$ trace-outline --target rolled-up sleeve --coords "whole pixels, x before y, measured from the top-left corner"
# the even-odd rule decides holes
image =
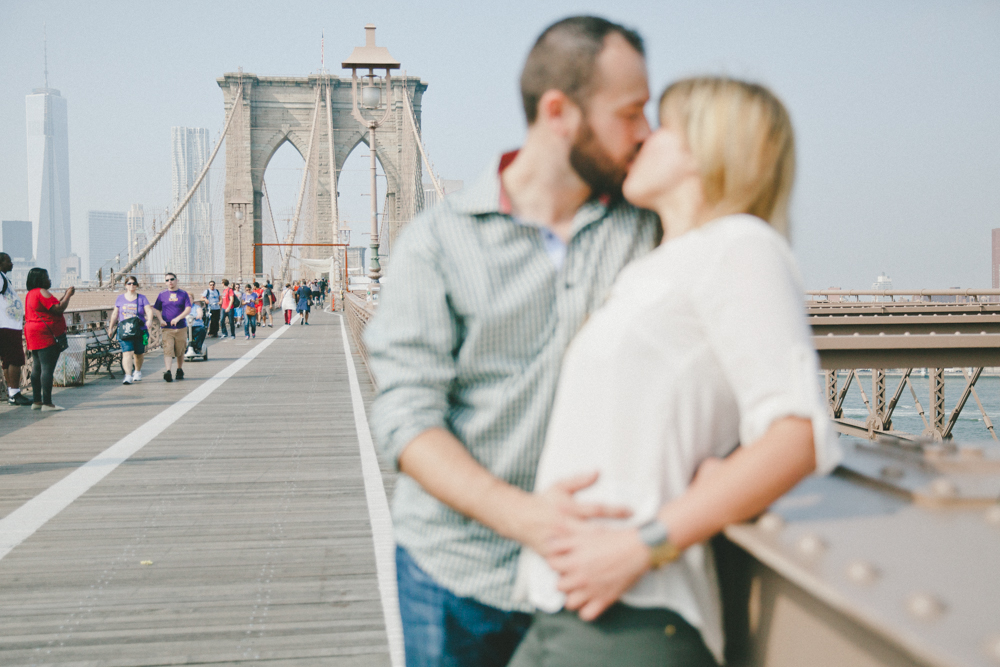
[[[704,322],[708,339],[735,394],[740,412],[740,439],[745,446],[760,438],[776,420],[790,415],[812,420],[817,475],[830,472],[840,460],[840,451],[820,392],[818,358],[813,346],[803,304],[804,294],[798,272],[786,242],[771,229],[761,223],[729,239],[715,266],[708,267],[696,298],[695,306]]]
[[[414,220],[396,241],[386,282],[382,288],[378,310],[367,327],[364,336],[369,355],[369,362],[380,390],[371,410],[370,424],[380,452],[398,466],[398,458],[407,445],[422,432],[434,427],[448,428],[449,390],[456,374],[454,354],[458,344],[458,326],[448,301],[447,280],[442,267],[440,246],[433,231],[432,213]]]

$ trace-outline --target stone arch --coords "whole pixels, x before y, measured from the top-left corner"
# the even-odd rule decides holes
[[[252,244],[261,241],[262,186],[264,171],[272,156],[284,142],[290,141],[305,160],[318,90],[320,103],[313,154],[308,167],[313,175],[314,220],[301,220],[310,242],[334,242],[340,235],[334,227],[333,206],[337,176],[346,159],[359,143],[368,143],[367,129],[352,116],[351,80],[337,77],[315,75],[304,78],[282,77],[264,77],[243,73],[229,73],[219,79],[227,114],[234,103],[239,85],[243,86],[242,107],[234,117],[227,136],[226,151],[225,269],[228,276],[244,277],[261,272],[260,259],[257,266],[252,266]],[[376,132],[377,155],[386,175],[387,190],[377,196],[387,202],[382,233],[382,255],[387,257],[396,234],[422,207],[422,170],[417,143],[410,128],[403,99],[403,86],[407,88],[419,129],[422,95],[428,85],[415,77],[393,77],[391,89],[389,118]],[[331,162],[326,103],[326,86],[330,91],[334,155]],[[235,217],[236,209],[246,210],[245,219],[239,224]]]

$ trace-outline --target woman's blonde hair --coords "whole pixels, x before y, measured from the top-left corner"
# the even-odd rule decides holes
[[[794,133],[788,113],[776,96],[763,86],[723,77],[699,77],[679,81],[669,86],[661,96],[659,109],[661,124],[670,123],[682,132],[695,159],[699,164],[706,203],[720,214],[749,213],[768,222],[784,235],[788,235],[788,207],[795,171]]]

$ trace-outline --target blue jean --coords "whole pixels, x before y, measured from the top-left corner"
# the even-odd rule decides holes
[[[257,320],[256,315],[246,315],[244,319],[244,331],[246,336],[255,335],[256,329]]]
[[[222,316],[221,327],[223,336],[227,335],[227,329],[226,324],[228,320],[230,334],[232,337],[236,337],[235,318],[235,309],[232,309],[223,311]]]
[[[529,614],[505,611],[488,606],[473,599],[457,596],[438,584],[418,566],[405,549],[397,545],[396,554],[397,576],[400,610],[402,619],[407,667],[504,667],[529,627],[532,618]]]
[[[207,332],[205,326],[192,326],[192,342],[194,350],[200,352],[201,348],[204,343]]]

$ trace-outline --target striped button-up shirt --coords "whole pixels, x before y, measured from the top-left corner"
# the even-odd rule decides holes
[[[416,217],[395,242],[377,313],[366,328],[365,339],[379,391],[371,412],[371,427],[382,454],[395,461],[410,442],[427,429],[438,427],[452,431],[477,461],[498,478],[526,490],[532,489],[564,352],[589,313],[601,305],[621,268],[656,245],[661,229],[655,216],[620,202],[609,206],[592,199],[577,210],[561,267],[549,256],[541,228],[515,220],[506,210],[496,163],[480,181]],[[451,592],[505,610],[524,609],[511,599],[520,546],[437,501],[410,477],[399,475],[393,501],[394,536],[424,570]]]

